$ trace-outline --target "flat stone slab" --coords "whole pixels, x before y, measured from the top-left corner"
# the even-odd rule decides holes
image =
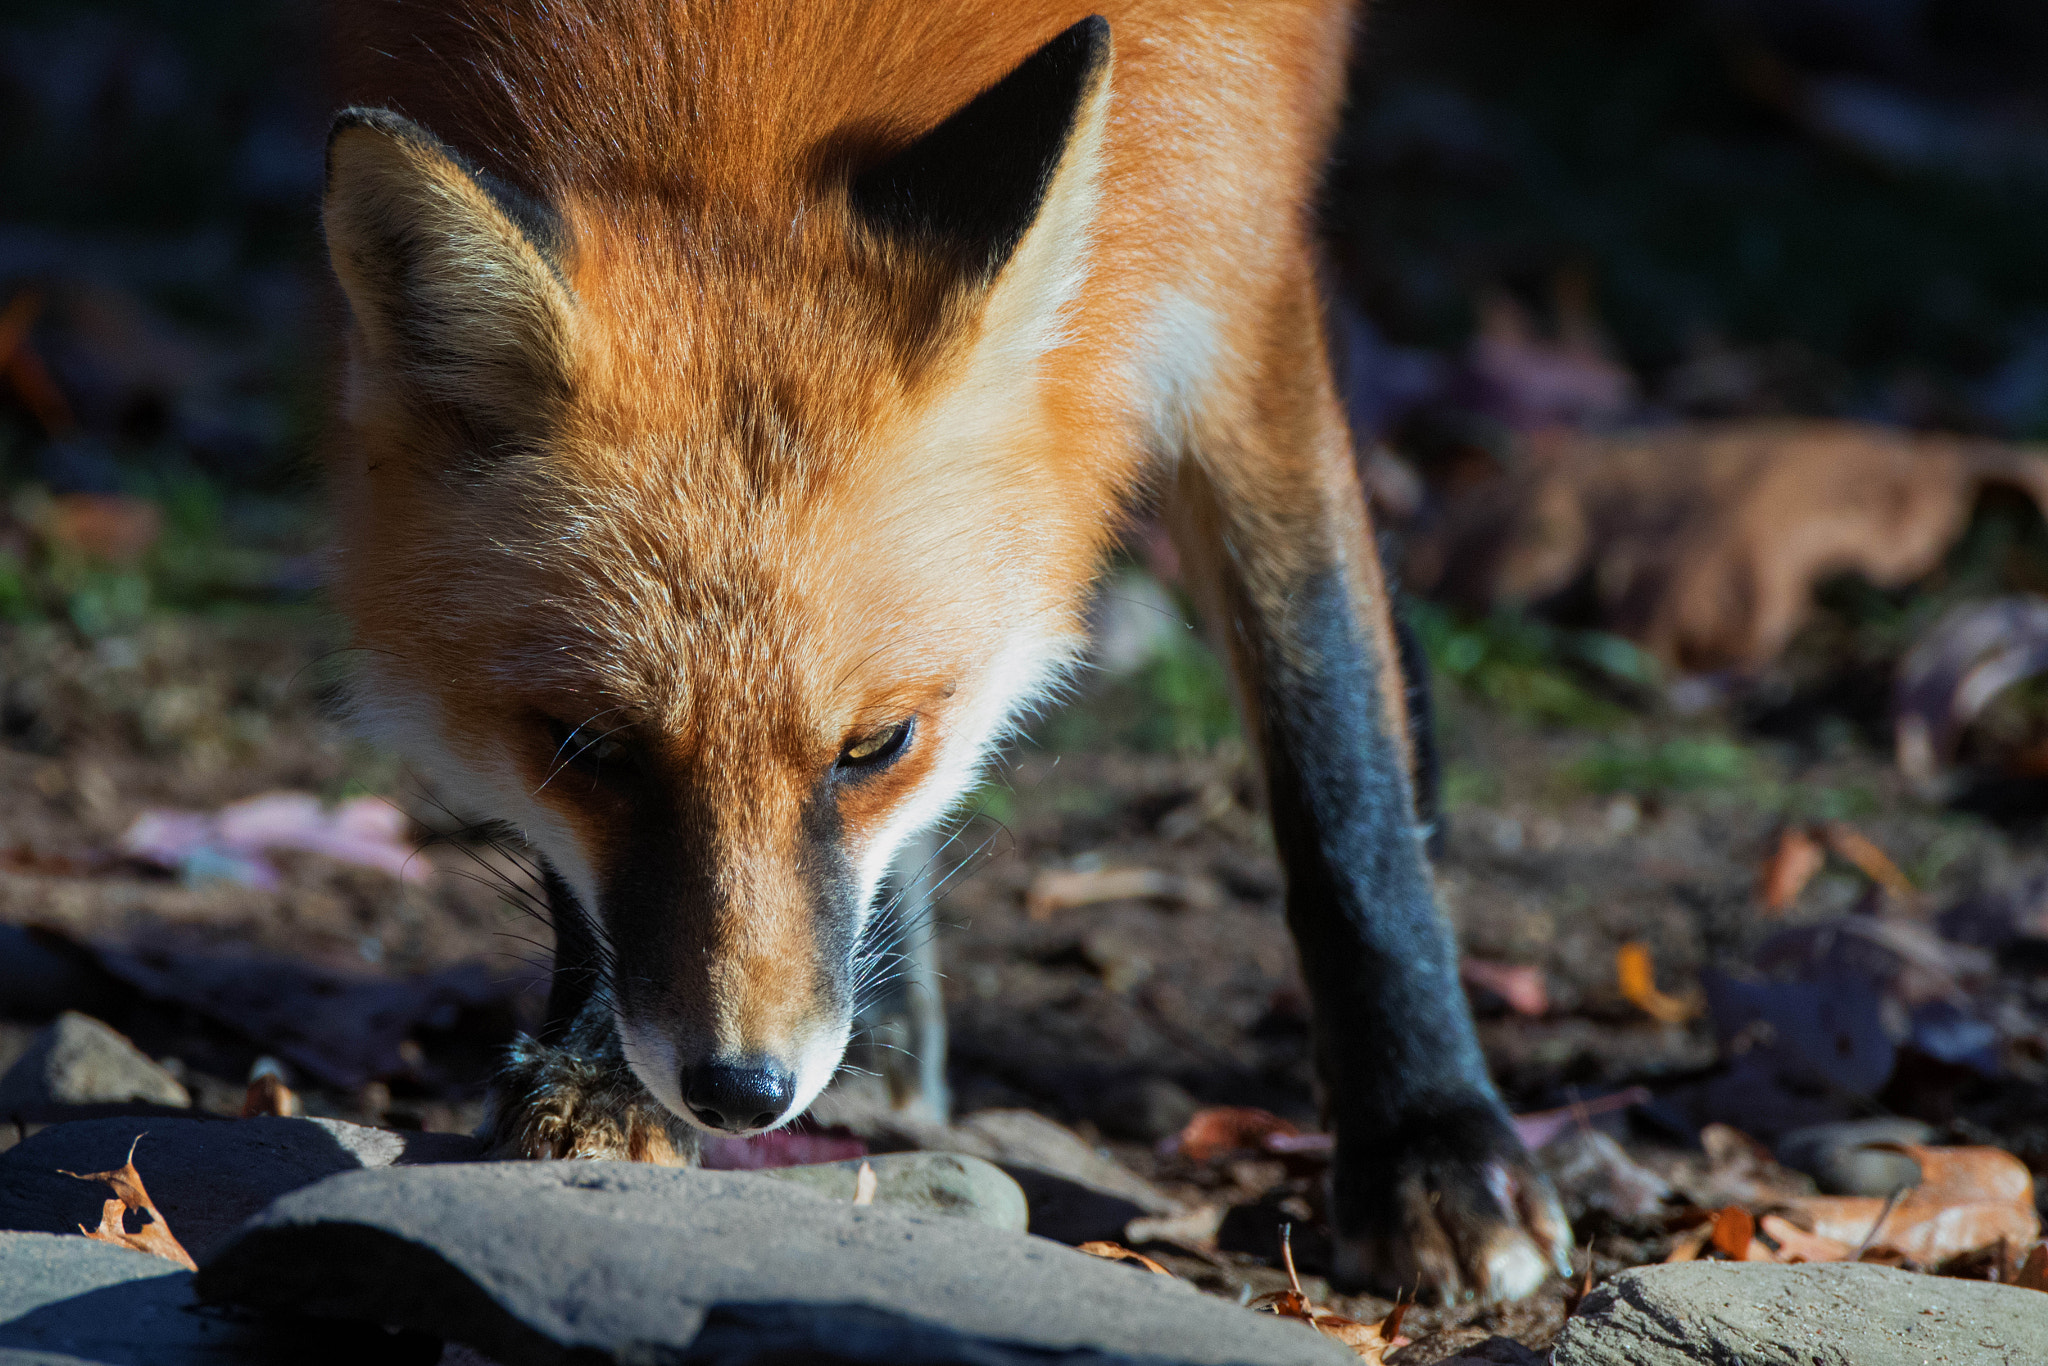
[[[310,1360],[308,1326],[200,1305],[193,1296],[192,1274],[161,1258],[76,1236],[0,1232],[0,1366],[289,1366]],[[394,1339],[380,1330],[348,1325],[324,1325],[319,1328],[320,1360],[356,1359],[399,1366],[408,1361],[433,1362],[439,1348],[428,1339]]]
[[[870,1166],[877,1181],[872,1203],[907,1213],[940,1215],[965,1219],[1016,1232],[1027,1231],[1031,1215],[1024,1192],[1017,1181],[993,1163],[961,1154],[912,1152],[875,1155],[829,1163],[760,1169],[755,1175],[791,1182],[828,1198],[851,1203],[857,1193],[860,1168]]]
[[[1304,1326],[1244,1310],[1174,1280],[1086,1256],[1045,1240],[960,1220],[854,1206],[760,1175],[582,1162],[466,1164],[349,1172],[280,1198],[202,1265],[197,1288],[205,1300],[402,1326],[470,1345],[508,1366],[551,1366],[572,1361],[862,1364],[894,1366],[1283,1366],[1356,1363],[1347,1350]]]
[[[1761,1263],[1695,1262],[1637,1269],[1616,1276],[1589,1295],[1556,1342],[1553,1366],[2038,1366],[2048,1360],[2048,1293],[1985,1282],[1926,1276],[1865,1264],[1781,1265]]]
[[[482,1144],[464,1135],[390,1131],[325,1119],[268,1117],[236,1120],[171,1117],[126,1117],[72,1122],[48,1128],[0,1155],[0,1229],[76,1235],[81,1225],[96,1228],[108,1190],[104,1185],[63,1175],[64,1171],[87,1173],[119,1168],[134,1143],[137,1170],[171,1230],[195,1259],[202,1259],[243,1221],[281,1195],[343,1171],[425,1162],[476,1159]]]

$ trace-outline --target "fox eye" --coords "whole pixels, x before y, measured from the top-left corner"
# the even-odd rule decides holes
[[[594,777],[609,763],[632,759],[630,747],[615,731],[596,725],[575,725],[551,718],[546,723],[549,737],[554,747],[551,765],[552,771],[574,769]]]
[[[837,762],[839,768],[849,770],[875,769],[888,764],[900,755],[905,748],[912,733],[912,721],[906,720],[874,732],[848,743],[841,753]]]

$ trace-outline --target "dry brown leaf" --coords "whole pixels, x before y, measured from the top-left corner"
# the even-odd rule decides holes
[[[863,1160],[857,1172],[855,1190],[852,1203],[860,1206],[873,1205],[878,1187],[878,1178],[869,1161]]]
[[[1077,1245],[1077,1250],[1089,1255],[1109,1260],[1124,1260],[1136,1262],[1155,1274],[1171,1276],[1171,1272],[1158,1262],[1137,1252],[1112,1242],[1099,1240],[1086,1242]]]
[[[241,1117],[277,1116],[286,1117],[302,1114],[302,1106],[295,1092],[276,1073],[265,1073],[252,1078],[247,1087],[240,1112]]]
[[[1705,1249],[1717,1228],[1714,1222],[1709,1221],[1680,1233],[1674,1240],[1671,1250],[1663,1260],[1667,1264],[1695,1261]]]
[[[1888,1202],[1870,1197],[1812,1196],[1789,1202],[1792,1209],[1813,1224],[1814,1234],[1858,1247],[1892,1250],[1922,1264],[1932,1264],[2005,1238],[2019,1245],[2031,1244],[2041,1233],[2030,1172],[2016,1156],[1992,1147],[1931,1147],[1901,1144],[1872,1144],[1878,1148],[1905,1153],[1919,1164],[1923,1179],[1887,1208]]]
[[[64,1175],[83,1180],[104,1182],[113,1190],[116,1198],[104,1202],[101,1223],[97,1229],[79,1228],[86,1237],[162,1257],[195,1272],[196,1264],[169,1229],[167,1221],[150,1198],[133,1161],[138,1134],[122,1167],[113,1171],[85,1174],[62,1171]],[[125,1216],[132,1212],[146,1215],[147,1219],[135,1233],[125,1229]]]
[[[1844,822],[1832,821],[1821,826],[1821,835],[1827,850],[1850,864],[1894,896],[1909,902],[1917,900],[1918,890],[1890,857],[1871,840]]]
[[[2048,1242],[2034,1244],[2012,1281],[2015,1286],[2048,1292]]]
[[[1711,1241],[1713,1248],[1734,1261],[1749,1260],[1756,1226],[1753,1216],[1741,1206],[1729,1206],[1715,1212],[1711,1228]]]
[[[1767,1213],[1758,1221],[1759,1245],[1766,1237],[1775,1248],[1775,1260],[1788,1263],[1811,1262],[1837,1262],[1850,1260],[1856,1250],[1849,1244],[1807,1232],[1780,1215]]]
[[[1544,602],[1583,582],[1593,584],[1601,626],[1635,640],[1669,667],[1688,672],[1758,668],[1775,658],[1813,608],[1815,584],[1836,573],[1856,572],[1880,587],[1901,587],[1933,569],[1962,532],[1980,490],[1987,484],[2013,485],[2048,507],[2048,463],[2032,452],[1995,443],[1842,422],[1771,420],[1685,425],[1639,433],[1584,435],[1561,431],[1530,439],[1499,478],[1451,493],[1439,530],[1412,543],[1407,578],[1415,590],[1474,606]]]
[[[1825,863],[1825,850],[1810,834],[1795,825],[1781,831],[1776,844],[1760,870],[1758,892],[1765,910],[1773,914],[1781,914],[1792,906],[1808,882],[1821,871]]]
[[[1214,905],[1221,898],[1215,886],[1203,879],[1184,877],[1152,869],[1130,868],[1076,871],[1049,869],[1035,875],[1024,898],[1027,919],[1042,922],[1061,912],[1099,903],[1123,900],[1154,900],[1174,902],[1198,908]]]
[[[1701,1006],[1697,1000],[1676,997],[1659,990],[1655,984],[1654,965],[1648,945],[1640,941],[1631,941],[1616,949],[1615,962],[1619,989],[1624,997],[1653,1018],[1668,1024],[1683,1024],[1698,1014]]]
[[[1192,1161],[1205,1162],[1235,1152],[1264,1150],[1272,1138],[1297,1136],[1299,1132],[1296,1126],[1266,1110],[1249,1107],[1210,1107],[1198,1111],[1183,1128],[1175,1141],[1176,1152]]]
[[[1306,1322],[1323,1334],[1344,1344],[1371,1366],[1385,1366],[1385,1353],[1409,1341],[1398,1334],[1408,1306],[1398,1301],[1387,1317],[1378,1324],[1367,1324],[1312,1304],[1303,1293],[1291,1252],[1291,1226],[1282,1226],[1282,1259],[1291,1288],[1257,1297],[1248,1302],[1248,1308]]]

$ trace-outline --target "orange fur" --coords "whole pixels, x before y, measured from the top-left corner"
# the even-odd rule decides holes
[[[674,841],[708,870],[659,954],[621,984],[620,1025],[635,1072],[672,1109],[676,1056],[816,1054],[846,1025],[811,989],[829,952],[805,906],[818,855],[804,829],[819,777],[855,737],[914,716],[916,744],[901,765],[837,790],[833,819],[867,893],[893,850],[964,790],[992,739],[1073,657],[1097,566],[1130,502],[1165,470],[1211,491],[1186,546],[1240,618],[1284,619],[1295,583],[1336,567],[1382,660],[1390,658],[1386,604],[1315,315],[1313,196],[1342,91],[1351,17],[1347,0],[1118,0],[1102,5],[1114,54],[1084,100],[1037,217],[993,280],[965,285],[955,264],[871,229],[850,208],[848,177],[907,146],[1091,11],[1088,5],[779,0],[470,0],[436,16],[387,0],[362,0],[351,13],[347,99],[412,117],[475,166],[553,211],[546,252],[446,151],[375,117],[341,128],[330,155],[328,239],[357,320],[332,467],[341,532],[335,589],[365,648],[364,714],[477,813],[518,824],[585,905],[646,839]],[[632,802],[562,762],[561,726],[630,735],[674,813],[661,832],[630,823]],[[1405,740],[1400,688],[1379,689],[1390,727]]]

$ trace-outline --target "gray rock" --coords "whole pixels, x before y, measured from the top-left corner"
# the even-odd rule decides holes
[[[1149,1215],[1182,1213],[1182,1206],[1162,1191],[1090,1145],[1073,1131],[1030,1110],[1003,1109],[978,1112],[954,1127],[951,1137],[955,1149],[994,1161],[1008,1170],[1021,1166],[1037,1169],[1127,1200]]]
[[[1076,1366],[1353,1363],[1348,1351],[1304,1326],[1250,1313],[1168,1278],[1087,1257],[1044,1241],[967,1222],[854,1206],[755,1175],[584,1162],[453,1165],[346,1173],[279,1199],[201,1267],[202,1299],[408,1327],[470,1345],[509,1366],[554,1366],[574,1360],[929,1366]]]
[[[30,1042],[26,1051],[0,1078],[0,1115],[33,1120],[70,1117],[82,1108],[140,1103],[152,1107],[189,1108],[192,1099],[184,1086],[117,1031],[90,1016],[67,1010]]]
[[[1774,1149],[1780,1163],[1812,1176],[1823,1191],[1832,1194],[1884,1197],[1921,1180],[1917,1164],[1903,1154],[1871,1149],[1862,1146],[1878,1142],[1921,1144],[1933,1138],[1933,1128],[1923,1122],[1904,1118],[1884,1117],[1807,1126],[1781,1136]]]
[[[1458,1353],[1435,1362],[1432,1366],[1546,1366],[1545,1355],[1513,1339],[1495,1334],[1480,1342],[1461,1349]],[[1405,1366],[1427,1366],[1421,1361],[1411,1361]]]
[[[198,1305],[192,1293],[192,1275],[164,1259],[76,1236],[0,1232],[0,1366],[284,1366],[310,1360],[306,1325],[223,1314]],[[383,1363],[432,1362],[439,1348],[430,1338],[402,1338],[352,1325],[320,1325],[321,1360],[357,1360]]]
[[[956,1125],[934,1123],[891,1109],[877,1089],[840,1084],[827,1092],[809,1113],[821,1123],[846,1127],[872,1144],[971,1155],[995,1163],[1022,1187],[1030,1208],[1030,1232],[1070,1244],[1097,1239],[1121,1239],[1126,1225],[1135,1218],[1184,1214],[1182,1205],[1060,1124],[1028,1110],[980,1111]]]
[[[853,1201],[860,1167],[870,1163],[878,1182],[873,1204],[901,1211],[963,1218],[1019,1233],[1028,1229],[1029,1215],[1025,1194],[1017,1182],[992,1163],[957,1153],[909,1153],[880,1154],[833,1163],[765,1169],[756,1174],[797,1184],[833,1200]]]
[[[1537,1157],[1552,1181],[1569,1217],[1576,1220],[1594,1211],[1625,1222],[1646,1219],[1658,1213],[1673,1190],[1663,1178],[1636,1163],[1615,1139],[1596,1129],[1579,1127],[1568,1130],[1542,1148]]]
[[[48,1128],[0,1155],[0,1229],[67,1234],[98,1224],[106,1187],[61,1174],[118,1169],[134,1143],[136,1166],[171,1230],[195,1258],[203,1258],[237,1225],[284,1193],[342,1171],[426,1162],[475,1160],[482,1145],[465,1135],[386,1131],[327,1119],[265,1117],[243,1120],[174,1117],[149,1119],[128,1117],[73,1122]]]
[[[1554,1351],[1554,1366],[1900,1366],[2037,1366],[2048,1359],[2048,1294],[1978,1281],[1919,1275],[1867,1264],[1791,1265],[1702,1261],[1629,1270],[1595,1289],[1565,1326]]]

